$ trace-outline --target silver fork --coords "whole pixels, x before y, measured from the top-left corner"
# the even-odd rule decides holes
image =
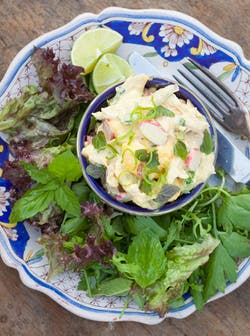
[[[244,105],[240,101],[231,90],[230,90],[218,79],[209,71],[192,59],[188,59],[189,63],[184,63],[183,65],[186,70],[178,69],[179,74],[183,77],[173,76],[180,84],[187,86],[186,81],[192,86],[192,90],[204,103],[214,119],[228,130],[236,134],[244,136],[250,139],[250,113]]]

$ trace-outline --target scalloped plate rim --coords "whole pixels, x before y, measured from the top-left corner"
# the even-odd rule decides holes
[[[180,20],[195,31],[202,32],[205,37],[209,37],[210,41],[229,51],[246,70],[250,71],[250,61],[245,58],[243,51],[239,44],[231,40],[225,38],[216,33],[198,20],[188,15],[178,11],[158,9],[141,9],[135,10],[118,7],[109,7],[97,14],[87,12],[79,15],[65,25],[44,34],[33,40],[18,52],[10,64],[0,83],[0,101],[18,72],[20,68],[27,60],[31,56],[34,45],[40,47],[79,28],[83,25],[93,22],[102,22],[108,19],[117,17],[125,19],[131,18],[140,20],[145,20],[145,18],[152,20],[161,20],[165,21],[166,19],[174,21]],[[8,266],[17,269],[21,280],[28,287],[44,293],[65,308],[78,316],[97,321],[135,321],[147,324],[157,324],[164,320],[164,318],[160,318],[154,313],[147,313],[136,311],[138,310],[126,312],[121,320],[117,319],[117,313],[116,309],[108,310],[104,308],[90,309],[86,306],[82,305],[84,309],[76,307],[74,300],[65,296],[65,300],[55,292],[60,290],[51,289],[53,286],[43,286],[38,284],[32,277],[39,281],[38,277],[31,274],[29,276],[25,270],[25,263],[14,254],[6,237],[1,234],[2,227],[0,229],[0,255],[4,263]],[[229,293],[238,287],[246,281],[250,275],[250,258],[246,258],[238,276],[237,282],[228,286],[224,293],[219,294],[209,300],[212,301]],[[165,317],[183,318],[188,316],[196,310],[191,300],[188,306],[185,305],[183,311],[179,311],[168,314]],[[74,302],[74,306],[66,300]],[[248,272],[245,272],[245,268],[249,268]],[[99,313],[103,313],[101,319]],[[109,314],[105,317],[105,312]]]

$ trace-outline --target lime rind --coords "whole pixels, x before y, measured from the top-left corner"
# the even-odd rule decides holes
[[[126,60],[115,54],[109,53],[102,55],[94,68],[92,75],[91,74],[93,84],[96,92],[101,93],[109,87],[115,85],[115,84],[124,80],[130,76],[134,74],[133,70]]]
[[[71,60],[73,65],[80,66],[84,68],[84,75],[92,72],[98,60],[103,54],[116,51],[121,44],[123,39],[122,35],[115,31],[107,28],[96,28],[85,31],[82,35],[81,34],[78,38],[74,43],[71,52]]]

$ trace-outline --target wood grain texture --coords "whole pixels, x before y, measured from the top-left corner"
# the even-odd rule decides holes
[[[163,335],[186,336],[233,336],[250,335],[250,285],[249,281],[232,293],[221,299],[207,305],[202,313],[197,312],[184,320],[168,319],[156,326],[148,326],[135,323],[104,323],[89,321],[75,316],[62,308],[49,298],[24,286],[15,270],[9,268],[0,261],[0,335],[11,336],[64,336],[138,336]],[[97,13],[108,6],[117,6],[137,9],[142,8],[161,8],[181,11],[198,19],[219,34],[238,43],[243,49],[246,57],[250,58],[250,42],[249,38],[250,26],[250,5],[249,0],[212,0],[208,1],[188,0],[173,0],[169,1],[145,0],[96,1],[92,0],[43,0],[39,1],[23,0],[0,0],[0,78],[2,77],[12,59],[20,49],[33,39],[44,33],[61,26],[79,14],[85,12],[93,12]]]

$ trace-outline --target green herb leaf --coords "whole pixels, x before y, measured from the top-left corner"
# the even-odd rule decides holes
[[[63,241],[63,245],[64,251],[65,249],[67,253],[74,253],[75,244],[76,245],[83,246],[84,242],[84,241],[83,237],[78,236],[74,235],[75,236],[71,236],[70,240],[67,241]]]
[[[186,146],[184,142],[180,140],[178,140],[176,144],[174,146],[174,155],[175,155],[181,158],[182,160],[186,160],[188,153]]]
[[[75,217],[67,219],[61,226],[60,228],[60,232],[63,233],[67,234],[71,236],[74,236],[78,234],[81,235],[88,226],[87,221],[87,217],[83,216],[84,217]]]
[[[52,181],[46,185],[39,184],[33,188],[27,191],[22,198],[21,198],[15,203],[9,218],[10,222],[14,223],[32,217],[38,213],[44,211],[54,199],[54,191],[58,188],[58,184]]]
[[[164,116],[170,117],[174,117],[175,116],[174,112],[167,108],[161,105],[155,107],[156,112],[156,116],[155,116],[156,118]]]
[[[148,163],[146,165],[148,169],[153,169],[157,167],[158,167],[159,163],[159,160],[157,150],[155,150],[150,153],[150,157]]]
[[[42,184],[45,184],[49,182],[53,176],[51,176],[46,168],[39,169],[34,165],[30,163],[27,163],[23,161],[21,163],[33,181],[34,180]]]
[[[207,129],[206,131],[205,129],[202,143],[200,147],[200,151],[208,155],[209,154],[213,151],[213,142],[210,134]]]
[[[119,278],[112,279],[103,281],[94,291],[93,289],[93,295],[97,295],[114,296],[126,296],[130,290],[132,285],[132,281],[131,280],[119,277]]]
[[[78,285],[78,290],[87,290],[89,297],[93,296],[93,293],[98,287],[102,282],[110,280],[119,277],[117,269],[112,265],[108,267],[103,265],[99,262],[95,262],[84,268],[83,273],[81,277],[81,279]]]
[[[179,121],[179,125],[181,126],[185,126],[186,124],[186,120],[184,118],[180,118]]]
[[[101,150],[105,149],[106,145],[106,139],[104,134],[101,130],[99,133],[98,131],[98,135],[97,133],[92,139],[92,143],[95,149],[100,150]]]
[[[127,256],[120,253],[114,255],[112,261],[117,268],[121,272],[129,275],[129,278],[134,279],[140,287],[144,288],[152,284],[161,277],[165,270],[166,260],[163,249],[158,238],[154,235],[152,235],[152,232],[148,230],[143,230],[134,239],[132,243],[129,247]]]
[[[179,187],[178,187],[174,185],[163,185],[163,186],[161,190],[157,196],[156,201],[162,204],[164,204],[179,191]]]
[[[193,181],[195,175],[195,171],[189,171],[188,173],[188,177],[189,178],[185,179],[185,183],[187,186],[191,184]]]
[[[80,205],[78,200],[76,196],[72,190],[65,184],[62,184],[55,192],[55,200],[60,207],[69,214],[73,215],[74,216],[79,216],[80,214]]]
[[[99,165],[89,164],[86,169],[86,173],[95,179],[98,179],[102,177],[106,170],[106,167],[103,165]]]
[[[140,149],[135,151],[135,156],[138,160],[143,162],[147,162],[149,158],[149,156],[148,152],[144,149]]]
[[[232,225],[237,228],[250,231],[250,193],[241,194],[228,196],[223,196],[222,203],[218,211],[218,225],[226,228],[228,224]]]
[[[125,215],[124,220],[126,224],[126,230],[136,235],[138,235],[141,231],[145,230],[149,230],[151,231],[153,235],[157,236],[160,240],[162,240],[166,239],[167,235],[167,231],[162,228],[155,222],[153,218],[149,217],[141,216],[137,216]]]
[[[85,181],[84,180],[80,180],[82,181],[75,183],[71,186],[71,190],[75,193],[76,197],[77,197],[80,204],[88,200],[89,198],[90,188],[87,186]]]
[[[140,186],[140,190],[146,194],[149,195],[151,193],[152,189],[152,185],[148,183],[147,182],[146,180],[142,180]]]
[[[219,237],[220,237],[221,240],[223,245],[231,257],[242,258],[244,258],[250,256],[250,244],[248,238],[241,235],[235,232],[233,232],[229,234],[227,233],[220,233]]]
[[[230,256],[222,244],[219,244],[215,250],[210,257],[208,262],[206,265],[205,270],[206,278],[204,290],[204,297],[206,301],[211,297],[216,294],[217,290],[224,292],[226,285],[226,281],[229,280],[232,282],[235,282],[237,278],[237,266],[234,260]]]
[[[200,266],[198,269],[193,272],[189,278],[190,292],[190,293],[192,296],[197,310],[200,311],[201,311],[205,303],[205,301],[203,295],[204,285],[203,287],[204,276],[204,272],[202,268]]]
[[[54,176],[58,178],[62,181],[77,181],[82,175],[82,173],[80,165],[77,158],[75,156],[71,151],[65,151],[59,155],[54,158],[51,162],[48,167],[48,172]]]

